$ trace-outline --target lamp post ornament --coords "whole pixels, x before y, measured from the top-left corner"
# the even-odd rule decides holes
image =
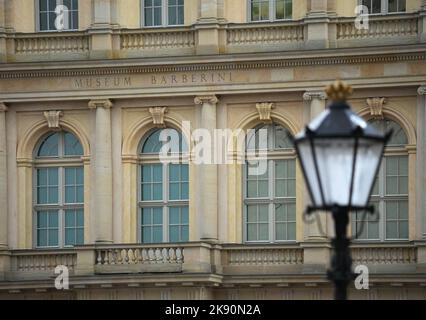
[[[346,100],[352,93],[352,87],[338,80],[326,88],[326,93],[331,102],[327,109],[306,126],[304,130],[292,139],[298,156],[300,160],[303,173],[311,199],[312,205],[307,208],[307,214],[317,211],[326,211],[331,212],[334,222],[335,236],[332,240],[333,254],[331,261],[331,267],[327,274],[328,278],[335,284],[335,300],[347,300],[347,286],[355,277],[352,271],[352,261],[350,251],[350,240],[347,235],[347,229],[350,219],[350,213],[357,211],[374,214],[374,207],[367,205],[382,158],[385,146],[391,135],[391,132],[384,134],[353,112]]]

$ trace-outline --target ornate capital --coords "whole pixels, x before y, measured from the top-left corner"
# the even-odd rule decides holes
[[[213,104],[217,104],[219,100],[218,99],[215,95],[212,95],[208,96],[199,96],[195,97],[194,102],[197,105],[201,105],[205,103]]]
[[[153,107],[148,109],[152,117],[153,123],[155,126],[160,127],[165,127],[164,118],[165,113],[169,110],[168,109],[167,107]]]
[[[420,86],[417,91],[418,93],[418,95],[426,95],[426,86]]]
[[[272,121],[271,116],[271,112],[274,107],[274,104],[272,103],[264,102],[262,103],[258,103],[256,104],[256,108],[259,114],[259,118],[262,122],[267,123],[273,122]]]
[[[95,109],[101,107],[107,109],[108,109],[112,108],[113,104],[109,99],[93,99],[95,100],[90,100],[88,104],[89,109]]]
[[[1,102],[0,103],[0,112],[5,112],[9,109],[8,108],[5,103]]]
[[[63,113],[62,111],[47,111],[43,113],[46,120],[49,128],[59,130],[60,128],[60,117],[62,117]]]
[[[382,119],[384,118],[383,111],[383,107],[386,102],[387,102],[386,98],[381,97],[377,97],[373,98],[368,98],[366,102],[368,107],[370,108],[370,113],[373,118],[377,118]]]
[[[303,94],[303,99],[306,101],[311,101],[315,99],[321,100],[325,100],[327,96],[326,96],[325,92],[319,91],[308,91]]]

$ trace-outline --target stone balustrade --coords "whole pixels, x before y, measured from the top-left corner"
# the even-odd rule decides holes
[[[363,46],[383,44],[398,44],[417,43],[419,39],[419,31],[418,27],[419,19],[416,15],[410,14],[399,14],[401,15],[377,16],[370,16],[368,24],[368,28],[357,28],[353,18],[339,18],[335,21],[336,25],[336,37],[337,47],[344,47]]]
[[[227,264],[234,266],[242,266],[265,265],[263,266],[272,265],[290,265],[303,264],[303,249],[297,246],[271,246],[251,247],[238,246],[234,247],[230,247],[226,249],[227,253]]]
[[[150,50],[169,49],[173,48],[176,49],[195,48],[195,31],[184,28],[179,29],[161,31],[157,30],[139,30],[133,31],[127,30],[121,33],[120,39],[121,50]]]
[[[413,264],[417,263],[417,248],[410,245],[401,244],[395,245],[369,245],[354,245],[351,250],[352,250],[352,257],[354,264],[376,265]]]
[[[325,48],[342,48],[423,43],[425,38],[425,32],[420,26],[424,18],[418,13],[408,13],[379,16],[370,16],[368,29],[356,28],[355,17],[332,17],[328,19],[329,30],[327,38],[322,42]],[[217,49],[216,53],[235,53],[284,51],[312,49],[309,37],[311,24],[309,19],[302,20],[265,23],[220,24],[213,27],[218,31],[217,43],[211,43]],[[201,29],[196,25],[189,26],[153,29],[117,29],[112,33],[110,51],[105,57],[123,58],[165,56],[185,56],[197,54],[202,38]],[[92,47],[95,42],[96,33],[77,31],[72,32],[12,33],[6,33],[8,58],[17,61],[61,60],[65,59],[74,60],[95,59],[99,57]]]
[[[72,249],[54,250],[16,250],[0,252],[0,284],[3,278],[7,280],[44,279],[53,277],[55,266],[62,265],[68,267],[71,276],[86,276],[114,274],[142,274],[146,273],[191,274],[243,275],[256,274],[278,274],[295,275],[310,272],[309,266],[313,260],[309,255],[308,247],[301,244],[291,244],[285,245],[271,244],[259,245],[215,244],[199,242],[190,243],[151,245],[89,245],[77,247]],[[400,243],[388,244],[384,243],[370,244],[355,243],[351,248],[354,265],[362,264],[372,266],[371,273],[387,270],[398,273],[404,270],[411,272],[426,265],[426,245],[422,243]],[[329,250],[329,245],[325,244],[322,248]],[[397,269],[388,269],[389,266]]]
[[[15,49],[15,53],[19,55],[25,54],[29,55],[50,53],[54,54],[61,53],[84,53],[89,51],[89,36],[86,34],[78,32],[69,32],[65,33],[48,33],[26,34],[16,34],[14,39]]]

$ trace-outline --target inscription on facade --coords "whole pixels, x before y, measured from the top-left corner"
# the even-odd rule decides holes
[[[80,89],[90,88],[94,89],[99,88],[109,88],[124,87],[128,87],[132,86],[132,79],[129,75],[124,77],[90,77],[80,78],[74,79],[73,83],[75,88]]]
[[[173,73],[147,74],[130,76],[88,77],[75,78],[72,80],[72,84],[75,89],[103,89],[118,88],[141,87],[166,87],[192,85],[204,85],[226,84],[235,81],[232,72],[196,72],[192,73]]]
[[[232,82],[232,72],[207,72],[205,73],[182,73],[176,74],[154,75],[151,76],[151,85],[174,85],[197,84],[216,84]]]

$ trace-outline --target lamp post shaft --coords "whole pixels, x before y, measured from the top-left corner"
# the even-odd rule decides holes
[[[332,241],[332,245],[334,252],[331,262],[331,270],[329,270],[328,275],[329,279],[334,282],[335,288],[335,300],[347,300],[347,286],[353,279],[353,275],[351,267],[352,261],[349,247],[350,241],[347,236],[347,228],[349,221],[349,210],[345,208],[336,208],[332,210],[335,226],[335,237]]]

